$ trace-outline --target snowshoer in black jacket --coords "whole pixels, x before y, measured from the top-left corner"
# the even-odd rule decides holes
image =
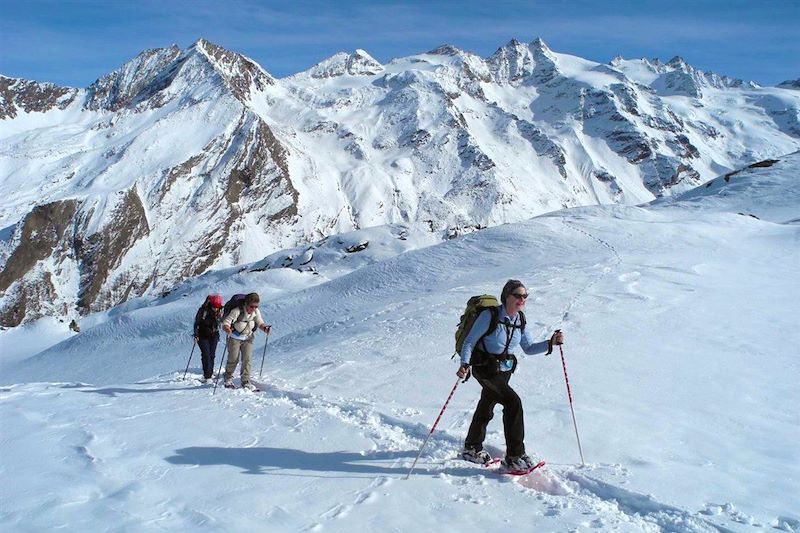
[[[218,294],[213,294],[208,296],[206,300],[201,307],[197,311],[194,323],[194,338],[200,348],[202,361],[204,381],[209,381],[212,377],[213,373],[216,348],[220,337],[219,330],[222,317],[222,311],[223,303],[222,296]]]

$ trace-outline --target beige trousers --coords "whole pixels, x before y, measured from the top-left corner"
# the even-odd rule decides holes
[[[231,380],[241,355],[242,363],[240,373],[242,385],[249,383],[250,379],[252,357],[254,346],[254,334],[250,338],[244,341],[235,339],[231,337],[227,338],[228,358],[224,375],[224,380]]]

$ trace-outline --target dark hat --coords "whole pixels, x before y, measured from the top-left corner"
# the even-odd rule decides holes
[[[501,293],[501,303],[505,304],[507,297],[515,290],[520,287],[524,287],[524,284],[519,280],[513,279],[509,279],[504,286]]]

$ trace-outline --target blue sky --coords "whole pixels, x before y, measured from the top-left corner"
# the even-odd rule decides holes
[[[183,49],[201,37],[250,57],[278,78],[306,69],[337,52],[363,48],[381,62],[430,50],[445,42],[486,57],[513,38],[528,42],[541,36],[553,50],[605,63],[618,54],[627,58],[658,57],[665,61],[679,54],[695,67],[768,85],[800,77],[800,0],[722,1],[715,0],[629,1],[467,1],[322,1],[194,0],[0,0],[0,74],[81,87],[85,87],[146,49],[178,44]]]

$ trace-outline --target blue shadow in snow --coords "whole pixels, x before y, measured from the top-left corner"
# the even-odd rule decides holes
[[[104,395],[111,397],[115,397],[120,394],[136,394],[157,393],[166,392],[183,391],[208,388],[208,386],[201,386],[174,388],[156,388],[152,389],[144,388],[140,389],[130,388],[123,388],[113,387],[100,389],[86,390],[79,391],[83,393],[92,393]]]
[[[315,474],[293,474],[321,477],[333,477],[327,474],[338,472],[353,475],[348,477],[383,475],[396,477],[405,476],[417,451],[391,452],[379,452],[364,454],[349,452],[327,452],[319,453],[290,449],[262,447],[246,448],[190,447],[176,450],[176,455],[166,458],[167,462],[178,465],[197,465],[201,466],[222,465],[231,465],[242,469],[243,473],[252,474],[272,474],[279,469],[281,475],[294,475],[284,471],[296,470],[314,472]],[[446,468],[441,464],[435,464],[435,469],[427,470],[425,468],[434,464],[419,462],[413,475],[437,475],[444,471],[449,475],[474,476],[482,472],[474,468]],[[392,461],[406,457],[408,465],[390,467],[375,463],[382,461]]]

